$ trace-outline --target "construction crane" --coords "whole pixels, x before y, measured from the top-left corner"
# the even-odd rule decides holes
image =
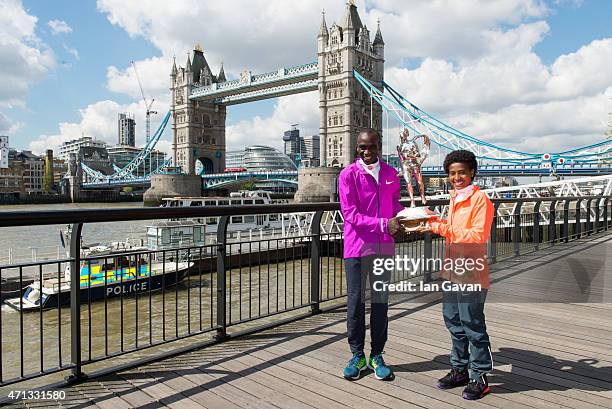
[[[140,78],[137,71],[136,66],[134,61],[131,61],[139,86],[146,110],[146,129],[145,133],[146,137],[146,142],[148,145],[150,138],[150,114],[157,114],[157,111],[150,110],[154,102],[154,98],[149,102],[147,102]]]

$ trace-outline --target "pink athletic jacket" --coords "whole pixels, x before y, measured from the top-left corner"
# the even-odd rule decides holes
[[[373,177],[364,170],[357,160],[342,170],[339,177],[339,192],[341,208],[344,219],[344,258],[360,257],[373,254],[394,254],[394,240],[387,232],[387,225],[388,219],[396,216],[404,207],[399,203],[400,195],[400,185],[396,170],[382,161],[380,162],[379,183]]]

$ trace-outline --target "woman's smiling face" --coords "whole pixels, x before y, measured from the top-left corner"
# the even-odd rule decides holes
[[[473,176],[473,170],[469,168],[468,164],[461,162],[457,162],[451,164],[448,169],[448,178],[450,183],[455,189],[459,190],[464,188],[471,184]]]

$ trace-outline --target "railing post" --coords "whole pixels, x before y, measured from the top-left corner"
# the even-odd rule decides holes
[[[226,270],[226,258],[227,236],[227,229],[229,222],[229,216],[221,216],[217,231],[217,300],[216,304],[217,308],[217,333],[215,337],[217,340],[221,340],[227,337],[227,318],[226,309],[227,305]]]
[[[432,233],[428,232],[424,234],[424,247],[425,273],[424,278],[426,282],[430,282],[432,273],[431,268],[431,263],[427,261],[433,259],[433,250]]]
[[[521,233],[521,214],[520,214],[522,206],[522,202],[518,202],[515,210],[515,214],[513,215],[514,219],[514,230],[513,234],[514,250],[515,256],[520,255]]]
[[[599,214],[600,210],[601,198],[597,198],[595,199],[596,203],[595,220],[594,233],[598,233],[599,232],[600,218]]]
[[[578,199],[576,203],[576,222],[575,235],[575,239],[579,239],[581,236],[581,207],[582,199]]]
[[[563,223],[563,239],[566,244],[569,240],[569,213],[570,199],[566,199],[565,202],[564,208]]]
[[[604,210],[603,214],[604,222],[604,231],[607,231],[609,227],[608,215],[608,211],[609,199],[607,196],[604,201]]]
[[[592,233],[590,232],[591,228],[591,211],[592,199],[588,199],[587,201],[586,218],[586,225],[585,230],[586,236],[588,236]]]
[[[65,380],[69,382],[74,382],[82,379],[86,377],[82,370],[81,341],[81,321],[80,298],[80,275],[81,253],[81,236],[83,223],[76,223],[71,226],[70,249],[69,257],[71,258],[70,265],[70,303],[71,309],[70,313],[71,317],[71,364],[73,365],[72,372]]]
[[[533,236],[534,240],[534,250],[537,251],[539,250],[540,236],[540,214],[539,210],[541,205],[541,201],[539,201],[535,203],[534,212],[534,224],[533,226],[534,232]]]
[[[607,207],[606,205],[606,208],[608,212],[608,219],[609,217],[608,223],[608,227],[609,229],[611,224],[612,226],[612,205],[611,207],[609,203]]]
[[[551,202],[549,214],[549,224],[548,228],[549,232],[549,238],[551,246],[555,245],[556,237],[556,206],[557,200],[550,201]]]
[[[314,213],[311,225],[310,274],[310,296],[311,310],[312,314],[316,314],[320,312],[320,293],[319,289],[320,285],[320,268],[321,234],[320,225],[323,214],[323,211],[319,210]]]
[[[494,215],[491,228],[490,235],[490,241],[488,262],[491,264],[496,262],[497,254],[497,232],[498,210],[500,205],[499,202],[494,203]]]

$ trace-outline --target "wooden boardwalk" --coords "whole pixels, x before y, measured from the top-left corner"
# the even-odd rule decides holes
[[[487,324],[491,338],[495,369],[489,378],[494,392],[476,403],[461,399],[461,389],[442,391],[435,387],[435,381],[448,371],[449,336],[442,320],[439,300],[422,298],[394,302],[390,309],[389,337],[384,360],[394,368],[396,376],[392,382],[377,381],[370,372],[358,381],[348,382],[339,375],[349,356],[345,329],[345,309],[338,309],[226,342],[95,379],[65,389],[67,398],[57,403],[64,407],[139,408],[173,407],[178,408],[365,408],[369,407],[402,408],[416,407],[431,408],[523,408],[612,408],[612,234],[603,235],[562,245],[497,264],[492,273],[492,286],[486,308]],[[13,405],[44,406],[54,402],[20,402]]]

